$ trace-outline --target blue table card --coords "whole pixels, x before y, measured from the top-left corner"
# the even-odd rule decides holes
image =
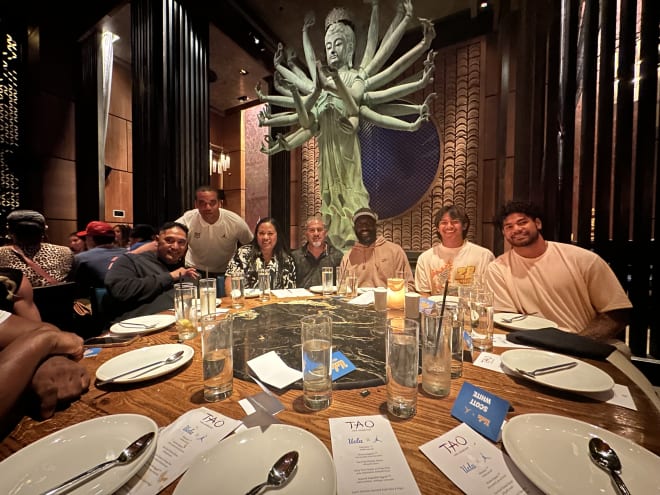
[[[475,430],[494,442],[497,442],[503,422],[509,410],[509,402],[468,382],[465,381],[452,408],[451,414],[456,418],[466,423]]]
[[[332,354],[332,382],[356,369],[356,367],[342,352],[338,351],[334,351]]]

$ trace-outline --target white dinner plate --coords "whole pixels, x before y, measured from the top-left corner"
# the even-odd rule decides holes
[[[510,319],[522,315],[518,313],[496,313],[493,317],[494,323],[504,328],[515,330],[532,330],[546,328],[557,328],[557,324],[550,320],[535,316],[527,315],[523,318],[510,322],[503,321],[506,319]]]
[[[215,301],[215,305],[216,307],[220,306],[222,301],[220,298],[216,298]],[[198,299],[195,300],[195,305],[198,307],[200,307],[200,300]]]
[[[503,426],[502,438],[506,451],[518,468],[535,484],[547,494],[591,494],[616,495],[617,491],[610,480],[608,473],[594,464],[589,455],[588,442],[594,436],[600,437],[615,450],[622,463],[622,478],[632,494],[643,494],[660,493],[660,457],[627,439],[591,424],[565,417],[547,414],[523,414],[513,418]]]
[[[312,292],[317,294],[321,294],[323,293],[323,289],[322,285],[314,285],[316,286],[312,286],[308,289]],[[337,288],[336,286],[332,286],[332,291],[334,294],[337,290]]]
[[[449,296],[449,294],[446,298],[445,304],[448,305],[458,305],[459,300],[458,296]],[[438,303],[436,302],[442,303],[443,296],[441,295],[433,295],[428,297],[428,299],[432,301]]]
[[[245,289],[244,292],[244,297],[247,298],[256,298],[260,296],[261,294],[261,290],[257,288],[253,288],[249,289]]]
[[[118,414],[91,419],[57,431],[23,448],[0,463],[0,494],[30,495],[42,493],[102,462],[117,458],[123,449],[146,433],[154,432],[156,436],[142,454],[130,464],[114,467],[67,493],[76,494],[110,495],[127,482],[145,463],[151,459],[156,448],[158,427],[152,419],[142,415],[132,414]]]
[[[576,367],[551,373],[530,377],[524,374],[518,375],[547,386],[568,391],[585,393],[609,391],[614,385],[614,381],[607,373],[592,365],[573,357],[542,350],[532,349],[516,349],[506,351],[501,354],[501,360],[504,365],[514,372],[518,369],[528,371],[569,362],[577,362]]]
[[[157,331],[165,328],[175,323],[176,319],[174,315],[158,314],[142,316],[132,318],[113,324],[110,329],[110,332],[116,334],[143,334]]]
[[[258,426],[224,439],[219,444],[197,458],[179,482],[175,490],[174,495],[216,495],[220,492],[230,494],[244,494],[256,485],[265,481],[269,471],[276,460],[288,451],[295,450],[299,452],[299,460],[295,474],[284,487],[272,492],[278,495],[296,494],[335,495],[336,489],[336,477],[334,463],[330,454],[324,444],[312,434],[300,428],[282,424],[272,424],[264,432]]]
[[[118,379],[113,383],[129,383],[147,380],[161,376],[171,372],[181,367],[191,360],[194,354],[194,349],[190,346],[179,344],[163,344],[137,349],[124,353],[113,358],[101,365],[96,372],[96,376],[98,380],[106,380],[131,370],[166,359],[173,354],[180,351],[184,351],[183,356],[176,362],[137,372]]]

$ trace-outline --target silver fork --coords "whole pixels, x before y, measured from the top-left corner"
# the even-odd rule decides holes
[[[529,315],[523,314],[508,318],[502,318],[502,321],[506,323],[511,323],[515,321],[519,321],[524,319]]]
[[[120,321],[119,326],[126,328],[133,328],[150,329],[156,327],[156,324],[147,324],[135,322],[121,322]]]

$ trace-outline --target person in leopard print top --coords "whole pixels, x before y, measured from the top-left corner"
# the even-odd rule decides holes
[[[8,231],[12,239],[12,244],[0,247],[0,266],[20,269],[34,287],[39,287],[56,284],[66,280],[73,263],[73,254],[68,247],[43,242],[47,228],[44,217],[41,213],[31,210],[17,210],[10,213],[7,218]]]

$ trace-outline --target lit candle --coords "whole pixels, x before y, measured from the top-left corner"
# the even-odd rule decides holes
[[[405,280],[402,278],[387,278],[387,307],[390,309],[404,309],[405,291]]]

